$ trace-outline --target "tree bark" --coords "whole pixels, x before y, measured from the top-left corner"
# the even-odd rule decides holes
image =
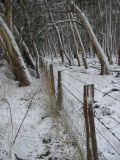
[[[35,42],[30,32],[30,25],[27,12],[25,4],[25,1],[21,0],[20,1],[21,5],[23,9],[24,16],[26,24],[26,28],[25,28],[27,32],[27,35],[30,41],[30,44],[34,52],[36,60],[36,70],[37,78],[39,78],[40,77],[39,64],[38,65],[39,61],[40,56],[39,58],[39,53]]]
[[[22,46],[24,51],[25,51],[27,58],[29,61],[28,60],[28,65],[29,65],[35,69],[36,68],[34,59],[33,58],[31,54],[30,55],[30,50],[29,49],[24,41],[22,41]],[[15,33],[19,40],[21,39],[20,35],[15,25],[14,28]]]
[[[58,39],[60,50],[59,48],[60,52],[60,55],[62,59],[62,63],[64,63],[64,50],[61,38],[60,33],[58,28],[55,24],[53,25],[55,30],[58,37]],[[54,21],[51,13],[49,11],[49,15],[51,19],[51,22],[54,23]]]
[[[120,46],[119,44],[118,53],[118,64],[120,67]]]
[[[72,32],[74,40],[76,52],[75,50],[75,56],[77,60],[78,64],[78,66],[81,66],[80,61],[80,59],[78,53],[78,47],[77,40],[76,39],[74,30],[72,22],[70,22],[70,25]],[[68,12],[69,21],[71,18],[69,13]]]
[[[104,52],[97,39],[94,32],[93,31],[93,30],[86,16],[85,15],[78,6],[76,6],[74,2],[70,0],[68,0],[69,3],[72,9],[73,9],[78,13],[83,24],[85,29],[86,29],[86,31],[89,37],[94,50],[95,50],[98,58],[100,62],[102,70],[103,70],[105,71],[100,74],[106,74],[106,75],[110,73],[109,65]]]
[[[15,40],[12,33],[0,15],[0,36],[4,43],[6,47],[8,52],[6,52],[6,57],[7,55],[9,60],[10,60],[12,67],[14,73],[16,77],[16,79],[20,81],[20,85],[23,86],[29,85],[31,81],[31,78],[27,68],[25,64],[19,49]]]
[[[87,60],[86,62],[85,53],[85,49],[83,44],[82,41],[81,37],[78,30],[77,26],[75,22],[73,22],[75,30],[79,40],[79,45],[80,43],[82,57],[83,63],[85,67],[85,69],[88,69]],[[74,17],[72,13],[71,14],[72,20],[74,20]],[[79,50],[80,50],[80,49],[79,48]]]
[[[12,0],[6,0],[5,5],[5,12],[4,16],[5,14],[4,18],[5,16],[5,21],[12,32],[13,27],[12,18]]]
[[[62,60],[62,63],[64,63],[64,53],[63,55],[64,51],[63,45],[62,41],[58,27],[57,28],[56,24],[53,24],[53,26],[56,32],[58,38],[59,48],[60,56]],[[52,23],[54,23],[54,20],[52,14],[49,10],[47,3],[47,0],[45,2],[47,10],[48,10],[48,14],[50,18]]]

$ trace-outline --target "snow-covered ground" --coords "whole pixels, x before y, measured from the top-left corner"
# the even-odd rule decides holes
[[[89,66],[91,66],[90,68],[86,70],[82,67],[64,65],[60,64],[57,58],[54,62],[47,59],[48,63],[53,63],[54,67],[54,74],[56,87],[57,89],[57,78],[58,76],[57,71],[61,70],[62,76],[63,101],[63,107],[65,111],[66,112],[67,112],[66,116],[71,121],[69,126],[73,129],[73,133],[79,134],[77,136],[78,141],[80,141],[80,145],[85,151],[86,146],[85,125],[84,121],[83,108],[83,86],[87,84],[94,84],[95,86],[95,102],[94,106],[95,110],[95,121],[97,141],[99,155],[101,155],[102,159],[115,160],[116,160],[120,159],[120,76],[118,76],[118,70],[120,73],[120,67],[116,66],[118,65],[111,66],[111,70],[114,71],[109,75],[100,76],[100,67],[97,60],[96,59],[92,59],[88,60]]]
[[[33,78],[31,86],[25,87],[18,87],[18,82],[14,80],[13,76],[8,66],[0,66],[0,160],[12,160],[16,159],[27,160],[36,160],[40,159],[49,160],[80,160],[80,155],[75,143],[70,134],[66,131],[62,125],[60,118],[55,114],[54,109],[53,103],[52,103],[48,93],[49,87],[49,83],[46,79],[44,73],[41,73],[41,79]],[[22,121],[23,121],[21,128],[20,126]],[[18,130],[19,130],[19,134],[17,135]]]
[[[95,121],[96,131],[98,150],[102,160],[116,160],[120,159],[120,112],[120,78],[117,73],[120,69],[118,66],[111,66],[111,68],[114,72],[107,76],[100,76],[100,70],[99,65],[95,58],[90,60],[88,59],[90,68],[86,70],[82,67],[63,65],[57,60],[53,61],[54,69],[54,77],[56,89],[57,94],[57,79],[58,75],[57,71],[61,70],[62,75],[63,109],[60,110],[60,113],[62,120],[60,119],[55,110],[54,98],[52,97],[49,89],[50,85],[49,81],[44,73],[45,72],[41,72],[41,79],[39,80],[35,78],[32,79],[32,85],[27,87],[18,87],[18,82],[14,81],[13,76],[11,72],[8,67],[2,66],[0,68],[0,156],[0,160],[4,159],[5,160],[10,159],[11,154],[25,160],[35,160],[39,159],[50,160],[50,159],[54,160],[58,159],[59,160],[80,160],[80,149],[79,152],[76,146],[76,141],[86,156],[86,145],[85,126],[83,110],[83,86],[86,84],[95,84],[95,102],[94,106],[95,110]],[[21,127],[18,135],[16,139],[17,132],[24,117],[28,108],[28,112],[29,111]],[[47,58],[48,66],[51,62]],[[75,138],[75,140],[70,136],[72,134]],[[67,131],[72,131],[70,135]],[[63,121],[65,126],[62,125]],[[11,144],[15,141],[14,145]],[[33,76],[34,74],[33,70],[32,72]]]

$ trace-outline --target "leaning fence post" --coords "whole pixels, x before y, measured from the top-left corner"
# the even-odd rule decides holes
[[[51,85],[52,95],[55,95],[55,89],[54,78],[53,65],[54,64],[50,64],[49,68],[50,66],[50,73],[51,81]]]
[[[85,118],[86,130],[86,134],[87,150],[87,160],[98,160],[97,146],[96,135],[95,130],[94,115],[93,109],[94,97],[94,85],[85,85],[84,88],[84,114]]]
[[[62,85],[61,81],[62,83],[62,78],[61,71],[58,71],[58,90],[57,101],[58,109],[60,110],[62,107]]]

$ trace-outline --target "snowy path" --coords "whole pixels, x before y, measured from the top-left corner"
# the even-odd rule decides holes
[[[66,132],[61,124],[60,119],[55,115],[53,107],[51,101],[47,92],[49,87],[44,78],[43,74],[40,82],[40,80],[33,79],[33,82],[31,86],[21,88],[17,87],[17,83],[12,79],[12,75],[9,70],[4,67],[0,68],[0,126],[0,160],[10,160],[10,154],[11,148],[15,156],[25,160],[37,160],[41,159],[46,160],[80,160],[79,156],[78,151],[74,142],[68,133]],[[26,117],[14,144],[12,149],[11,145],[14,140],[22,120],[23,120],[24,116],[29,105],[30,105],[30,109]],[[11,120],[10,115],[10,109],[11,107],[12,116],[13,134],[12,131]],[[35,96],[31,102],[31,99],[35,93]]]

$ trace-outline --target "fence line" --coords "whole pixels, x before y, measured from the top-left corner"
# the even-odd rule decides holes
[[[84,82],[80,80],[80,79],[73,76],[67,73],[63,72],[63,74],[65,74],[78,81],[84,84],[85,85],[86,85],[88,84]],[[110,97],[116,101],[120,102],[120,100],[108,94],[106,96]],[[99,89],[95,87],[95,89],[103,94],[105,93]]]
[[[63,72],[63,74],[69,75],[71,77],[77,80],[86,85],[87,83],[84,82],[79,79],[68,74]],[[107,94],[109,95],[105,95],[108,96],[115,100],[116,101],[120,102],[120,100],[116,99],[117,98],[110,96],[112,95]],[[108,116],[119,124],[120,124],[120,122],[114,118],[110,115],[108,115]],[[99,89],[95,87],[95,89],[103,94],[105,93]],[[102,108],[99,108],[99,109],[103,111]]]
[[[83,102],[78,99],[66,86],[62,83],[62,85],[73,97],[79,102],[83,105]]]
[[[110,140],[106,140],[108,139],[101,133],[97,127],[96,128],[96,129],[99,133],[108,143],[114,150],[117,154],[118,153],[119,156],[120,154],[115,148],[109,141]]]
[[[81,133],[78,131],[78,129],[74,124],[70,117],[64,107],[64,110],[67,116],[71,122],[77,132],[80,136],[82,140],[86,147],[87,145],[83,138],[82,137]]]
[[[107,139],[99,130],[96,126],[95,128],[94,119],[95,117],[109,132],[113,136],[120,142],[120,140],[116,135],[116,134],[109,129],[95,114],[95,112],[94,114],[95,108],[93,105],[94,103],[94,89],[93,92],[93,96],[91,96],[91,91],[87,91],[87,98],[86,102],[88,107],[87,106],[86,118],[88,115],[87,124],[88,122],[88,127],[86,127],[86,133],[89,132],[88,134],[88,138],[86,135],[86,142],[84,143],[86,147],[88,156],[87,159],[88,160],[92,157],[92,160],[98,160],[97,145],[94,138],[95,138],[96,137],[95,130],[96,129],[99,133],[108,143],[119,156],[120,154],[115,148]],[[60,93],[62,97],[66,97],[65,98],[68,102],[70,105],[81,118],[84,119],[84,117],[83,113],[79,110],[77,110],[76,106],[72,103],[72,99],[71,101],[63,91],[63,89],[64,89],[70,93],[80,104],[85,105],[85,99],[83,103],[74,93],[70,91],[62,81],[62,76],[60,79],[61,82],[62,92]],[[81,138],[82,141],[84,141],[84,140],[81,135],[81,134],[78,129],[75,125],[68,112],[65,108],[64,106],[63,108],[64,110],[66,115],[77,132]],[[80,79],[73,76],[64,72],[61,73],[68,75],[70,75],[69,76],[83,84],[84,84],[84,86],[90,87],[90,85],[88,85],[84,82],[80,80]],[[79,93],[81,94],[81,92],[72,85],[73,84],[68,83],[64,80],[65,82],[66,83],[68,84],[74,89]],[[52,71],[51,75],[52,74],[54,81],[56,78],[56,82],[60,81],[59,80],[59,75],[57,79],[55,75],[54,76],[54,71]],[[109,115],[108,116],[119,124],[120,124],[120,122],[116,120],[116,119]],[[106,96],[108,96],[119,102],[120,102],[120,100],[117,99],[109,95]],[[95,87],[93,88],[104,94],[104,92],[99,89]],[[55,89],[55,92],[57,96],[58,94],[58,90]],[[102,112],[104,110],[100,108],[99,108]],[[92,127],[94,127],[94,133],[92,129]],[[82,109],[86,109],[84,108],[82,107]],[[94,111],[93,110],[94,108]],[[85,112],[84,113],[85,115]],[[94,137],[93,136],[94,134]]]
[[[120,125],[120,122],[110,115],[108,115],[108,116]],[[98,109],[99,109],[103,112],[105,111],[103,109],[99,107]],[[95,110],[95,107],[94,108]]]
[[[65,80],[63,81],[69,85],[80,94],[83,95],[80,91],[71,84]]]
[[[110,132],[112,136],[114,136],[120,143],[120,139],[115,135],[116,134],[112,132],[109,128],[110,127],[108,127],[104,124],[105,123],[101,121],[100,118],[99,118],[95,115],[94,115],[97,120]]]
[[[77,114],[79,114],[79,115],[83,120],[83,116],[81,115],[83,115],[81,111],[79,109],[78,111],[75,105],[74,106],[71,100],[63,93],[62,94],[66,99],[70,105],[74,108]],[[57,81],[58,79],[54,76]],[[56,90],[56,92],[57,92],[57,91]]]
[[[69,102],[73,102],[64,94],[63,94],[67,100],[70,105],[71,103],[72,107],[76,110],[76,113],[80,115],[82,119],[82,111],[81,113],[79,109],[78,111],[74,105],[73,105],[74,104]]]
[[[78,99],[67,87],[62,83],[61,83],[64,88],[76,99],[77,99],[77,101],[81,103],[82,104],[84,103]],[[76,91],[80,93],[81,95],[82,93],[76,89]],[[57,80],[58,80],[56,77],[54,78]],[[68,84],[70,84],[69,82]],[[67,83],[67,82],[66,81],[66,83]],[[71,84],[71,86],[72,86],[72,85]],[[74,87],[74,89],[75,89],[75,88]]]

